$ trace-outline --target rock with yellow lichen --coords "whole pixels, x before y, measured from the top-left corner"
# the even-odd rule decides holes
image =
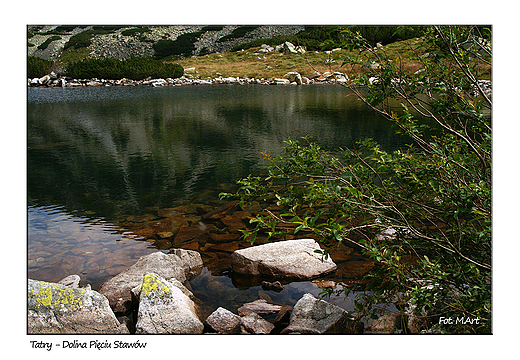
[[[136,304],[132,296],[131,290],[142,283],[143,277],[146,273],[156,273],[168,280],[175,279],[182,283],[186,281],[186,274],[192,271],[195,266],[202,266],[202,261],[199,253],[188,250],[181,250],[176,254],[165,254],[159,251],[142,257],[133,265],[119,274],[110,279],[101,286],[99,292],[107,297],[113,310],[117,314],[124,314],[132,310]],[[186,264],[186,259],[191,259],[190,265]],[[191,258],[198,259],[195,261]]]
[[[96,291],[41,281],[28,279],[28,314],[27,333],[32,334],[119,334],[130,333],[126,327],[120,324],[109,305],[108,299]]]
[[[195,303],[177,287],[162,277],[155,273],[147,273],[143,279],[139,299],[139,306],[136,327],[136,334],[202,334],[204,326],[196,314]]]

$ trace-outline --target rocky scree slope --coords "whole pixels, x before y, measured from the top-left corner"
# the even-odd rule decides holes
[[[83,33],[90,43],[86,48],[87,58],[98,58],[103,57],[125,59],[133,57],[143,57],[155,55],[154,45],[161,40],[176,40],[182,35],[193,33],[192,38],[194,49],[190,55],[196,55],[225,52],[237,45],[260,39],[285,35],[293,35],[304,30],[304,26],[288,25],[283,26],[275,25],[249,26],[230,25],[216,26],[193,25],[153,26],[88,26],[28,25],[28,56],[33,56],[49,60],[58,60],[73,36]]]

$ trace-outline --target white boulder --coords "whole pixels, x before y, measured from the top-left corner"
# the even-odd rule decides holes
[[[290,240],[273,243],[269,243],[235,251],[231,256],[231,265],[233,270],[238,273],[253,275],[264,275],[283,278],[310,279],[334,271],[337,267],[330,257],[325,260],[322,255],[316,252],[321,250],[319,245],[314,239],[301,239],[299,240]]]

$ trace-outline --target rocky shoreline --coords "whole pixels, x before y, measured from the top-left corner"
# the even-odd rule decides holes
[[[133,80],[124,78],[116,80],[100,79],[95,78],[91,79],[74,79],[69,77],[59,76],[54,73],[49,74],[39,78],[28,79],[28,87],[82,87],[111,86],[150,86],[155,87],[172,86],[195,85],[219,85],[223,84],[234,85],[249,85],[253,84],[262,85],[300,85],[323,84],[343,84],[349,81],[346,74],[338,72],[334,72],[316,73],[313,78],[305,77],[296,72],[289,72],[282,78],[270,78],[266,79],[262,78],[232,77],[218,77],[211,79],[200,79],[188,74],[175,79],[170,78],[162,79],[163,78],[155,79],[149,78],[142,80]]]
[[[199,309],[202,303],[190,292],[188,279],[193,278],[204,265],[200,254],[194,250],[172,249],[166,254],[160,251],[142,257],[133,265],[109,280],[96,292],[88,286],[81,288],[79,275],[72,275],[56,283],[28,279],[28,334],[244,334],[362,334],[364,330],[363,323],[343,309],[307,293],[293,306],[275,304],[261,298],[242,305],[235,314],[220,306],[208,316],[204,316]],[[260,274],[284,278],[310,279],[335,270],[336,266],[331,259],[322,263],[321,257],[311,250],[320,247],[313,239],[300,239],[256,246],[241,252],[237,251],[231,267],[236,271],[253,275]],[[278,254],[275,259],[269,254],[274,251]],[[302,261],[306,267],[302,273]],[[272,248],[267,252],[265,246]]]
[[[428,327],[425,321],[408,310],[383,315],[369,326],[360,321],[360,317],[324,300],[315,298],[311,293],[305,293],[293,306],[274,303],[268,296],[258,298],[239,307],[236,314],[220,306],[209,314],[204,311],[204,303],[194,295],[189,280],[196,278],[205,265],[199,252],[174,247],[167,252],[158,251],[142,257],[134,264],[105,282],[98,291],[92,290],[90,286],[80,287],[80,275],[71,275],[56,283],[28,279],[28,334],[328,334],[399,333],[404,325],[410,333],[420,333]],[[320,246],[314,239],[294,239],[260,245],[234,251],[231,257],[231,269],[237,273],[255,277],[260,276],[274,281],[262,281],[262,288],[278,292],[284,289],[279,280],[311,280],[319,286],[326,289],[328,280],[319,278],[336,270],[337,266],[331,258],[324,261],[316,251]]]

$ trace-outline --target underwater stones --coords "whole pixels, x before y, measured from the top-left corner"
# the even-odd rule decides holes
[[[269,282],[267,281],[262,281],[261,287],[266,290],[271,290],[277,292],[279,292],[283,290],[284,288],[280,281]]]
[[[28,317],[27,330],[29,334],[124,334],[129,332],[126,326],[120,324],[109,305],[108,299],[96,291],[71,287],[60,284],[28,279]]]
[[[273,243],[269,243],[235,251],[231,256],[231,264],[234,271],[241,274],[256,275],[265,275],[275,277],[303,279],[310,279],[320,275],[334,271],[337,267],[331,258],[325,259],[319,254],[314,251],[321,250],[317,242],[312,239],[300,239],[298,240],[290,240]]]
[[[179,245],[188,242],[192,240],[197,239],[203,235],[207,234],[204,230],[198,227],[192,227],[184,226],[186,227],[181,227],[178,232],[173,241],[175,245]]]
[[[201,250],[205,251],[209,250],[212,251],[223,252],[232,253],[237,250],[239,249],[240,244],[236,242],[229,242],[231,243],[211,244],[206,244]]]
[[[247,332],[255,334],[269,334],[274,330],[275,326],[271,323],[263,318],[255,312],[251,312],[241,318],[241,327],[243,332]]]
[[[376,265],[375,261],[367,260],[369,261],[359,261],[349,261],[343,264],[338,272],[340,272],[342,277],[355,278],[361,277],[373,269]]]
[[[307,293],[296,303],[291,314],[289,326],[282,330],[282,334],[292,333],[309,334],[359,334],[363,333],[364,328],[362,323],[349,316],[347,312],[337,306],[315,298],[312,294]]]
[[[160,221],[155,222],[149,225],[146,225],[139,228],[133,229],[131,232],[136,236],[144,238],[154,238],[156,234],[171,231],[172,223],[172,218],[167,218]]]
[[[194,302],[177,287],[173,285],[168,281],[155,273],[148,273],[144,275],[139,300],[139,306],[136,327],[136,334],[202,334],[204,326],[197,316]]]
[[[334,289],[337,285],[335,281],[322,279],[316,279],[311,281],[311,282],[319,288],[326,289]]]
[[[269,303],[263,299],[259,299],[249,303],[245,304],[237,310],[240,316],[245,316],[250,313],[253,312],[259,315],[265,315],[277,313],[284,307],[281,305],[277,305]]]
[[[233,215],[226,215],[220,219],[223,224],[229,227],[229,231],[232,232],[238,232],[239,229],[245,229],[246,227],[241,218],[237,216]]]
[[[395,333],[397,330],[402,328],[402,322],[403,324],[401,313],[399,312],[393,312],[382,316],[375,320],[370,327],[371,331],[375,333],[379,333],[390,334]],[[403,319],[404,321],[408,319]]]
[[[235,201],[227,202],[225,203],[216,209],[210,211],[203,216],[204,219],[219,219],[226,215],[233,210],[238,203],[240,201],[236,200],[233,200]]]
[[[218,242],[229,242],[239,240],[239,239],[241,235],[236,233],[235,234],[229,233],[220,234],[216,233],[210,233],[209,235],[212,240]]]

